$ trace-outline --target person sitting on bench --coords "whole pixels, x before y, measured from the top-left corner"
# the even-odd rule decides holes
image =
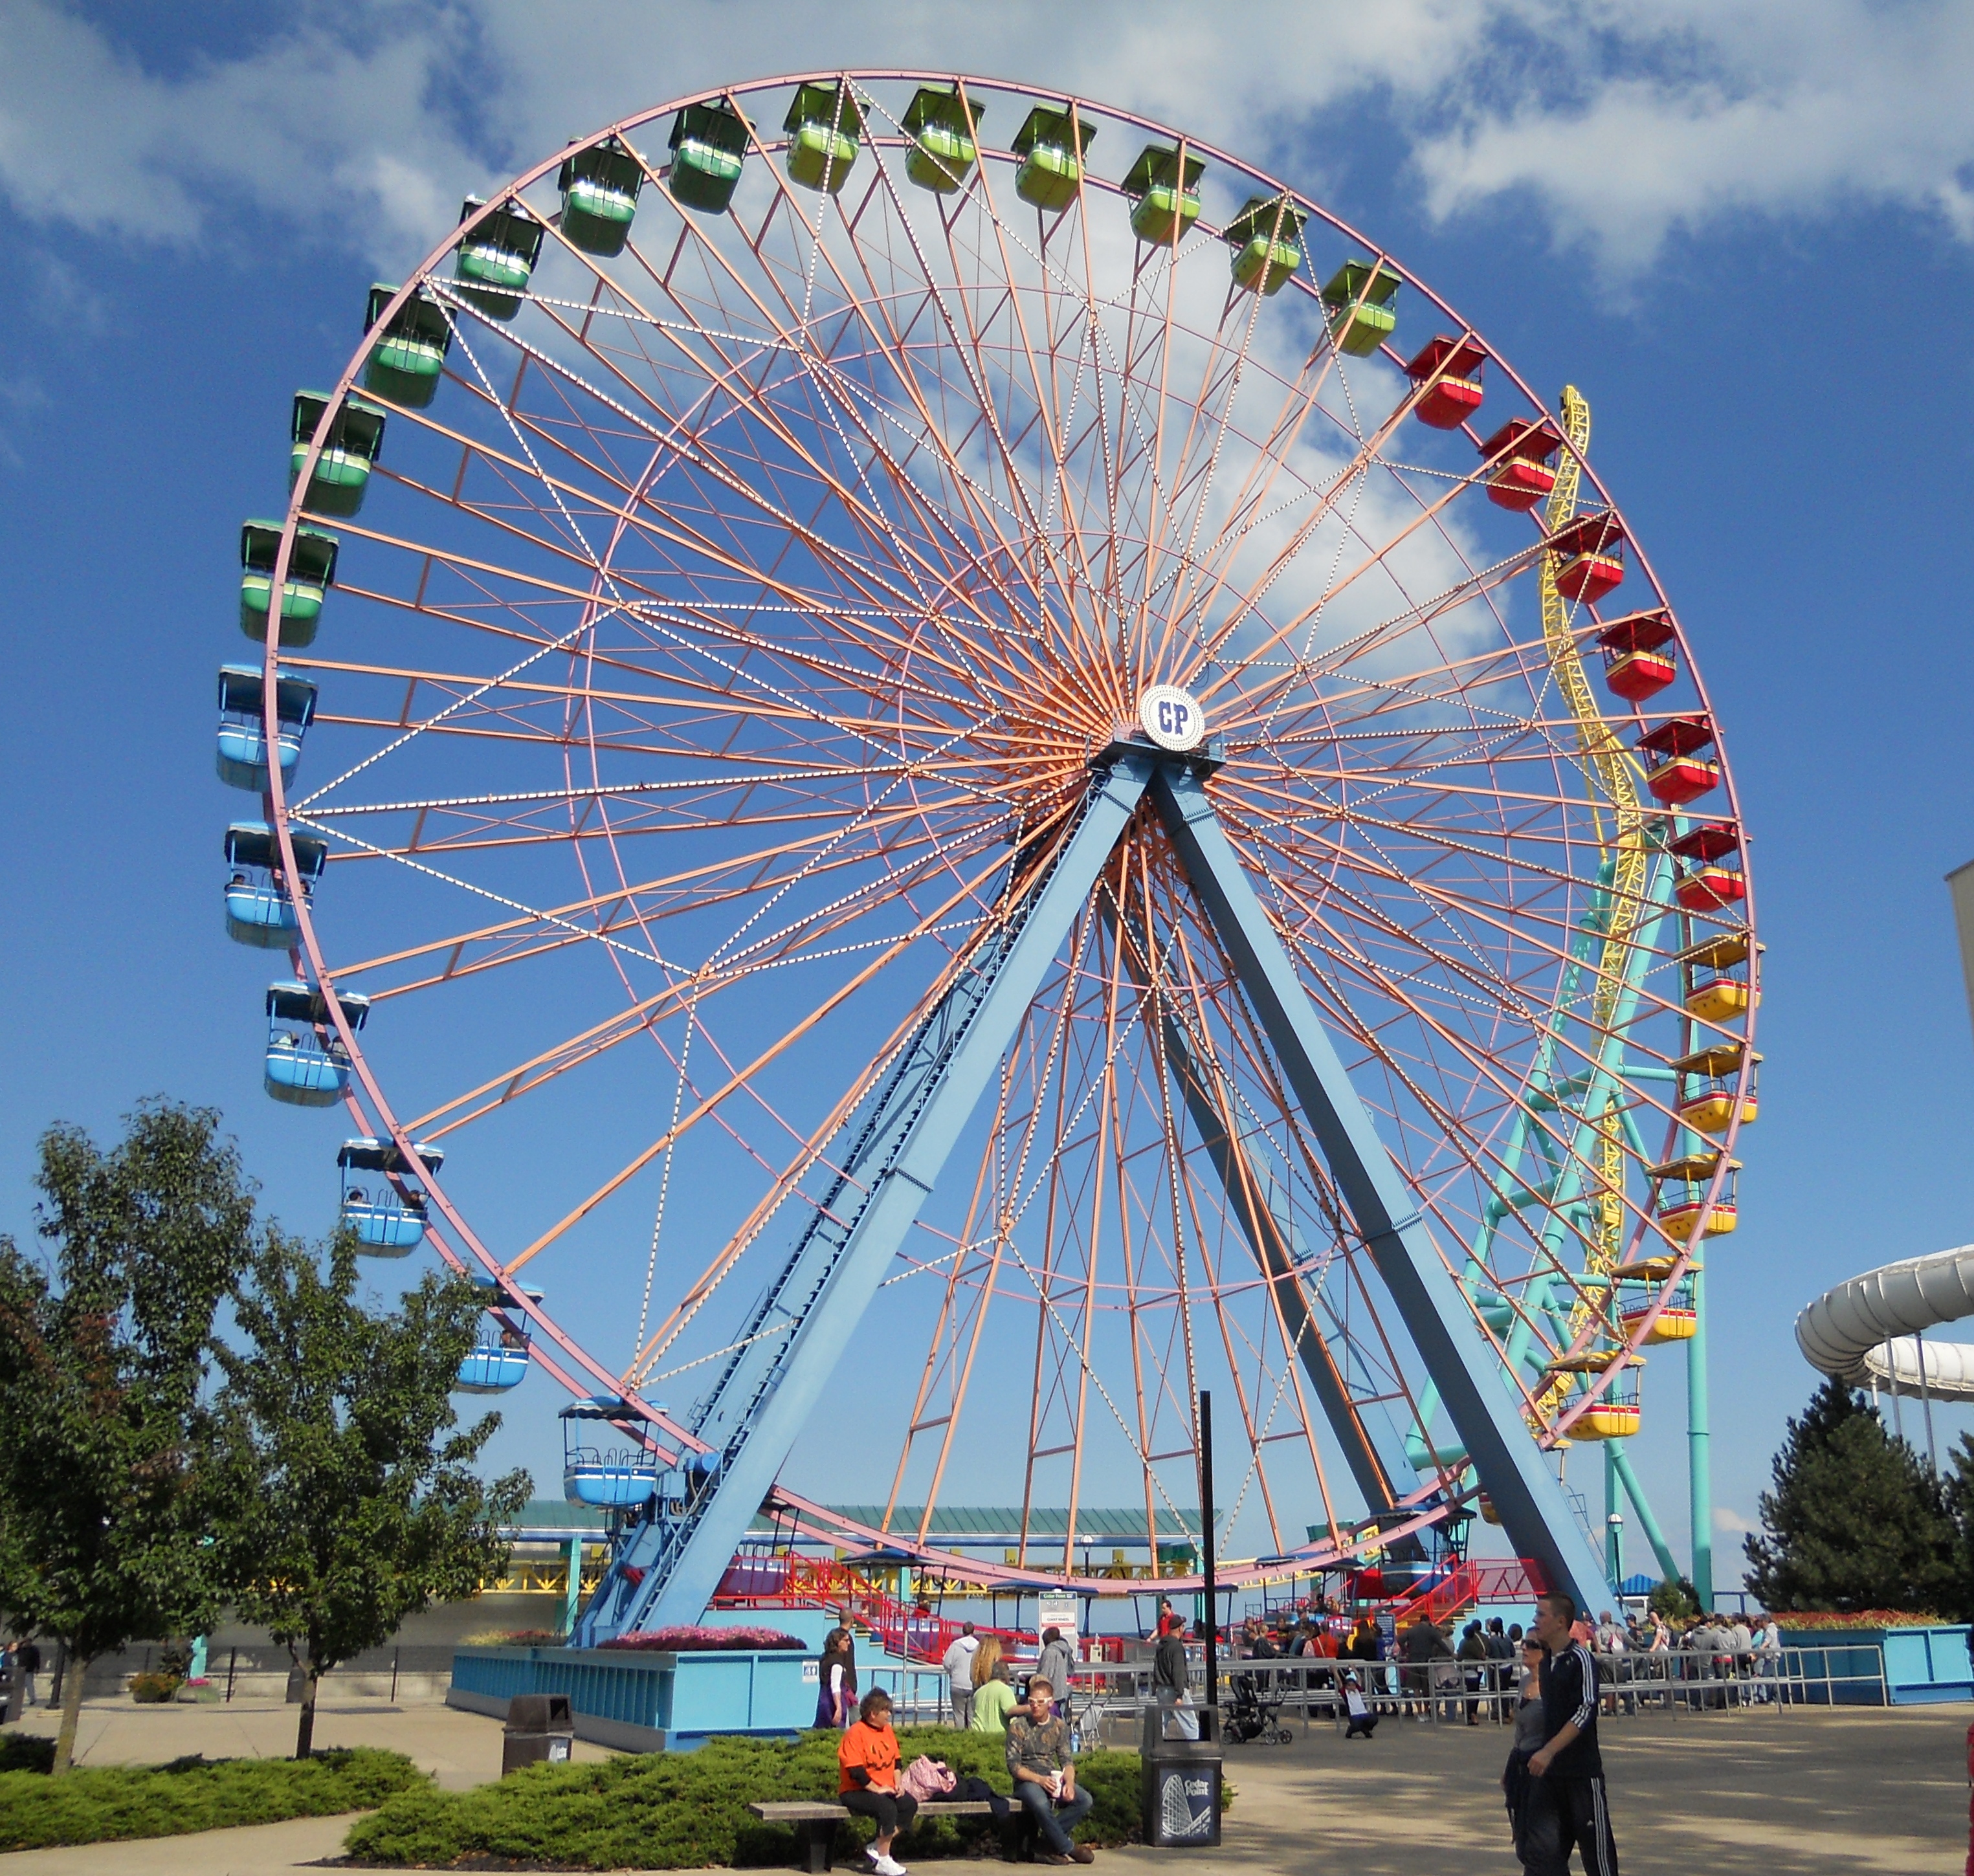
[[[874,1819],[877,1832],[866,1859],[866,1868],[877,1876],[906,1876],[905,1868],[888,1854],[899,1830],[910,1828],[918,1802],[899,1786],[899,1746],[890,1723],[891,1700],[882,1689],[873,1688],[861,1698],[858,1720],[846,1730],[839,1744],[840,1801],[847,1810]]]
[[[1053,1712],[1054,1687],[1039,1673],[1029,1678],[1027,1707],[1014,1709],[1008,1717],[1006,1761],[1017,1799],[1038,1826],[1049,1848],[1042,1861],[1057,1865],[1094,1861],[1094,1851],[1074,1842],[1071,1832],[1090,1812],[1094,1801],[1089,1792],[1077,1786],[1067,1720]]]

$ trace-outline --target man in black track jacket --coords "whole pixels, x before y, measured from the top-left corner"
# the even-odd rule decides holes
[[[1571,1629],[1577,1615],[1572,1599],[1566,1593],[1551,1592],[1540,1598],[1533,1633],[1545,1650],[1540,1674],[1546,1743],[1530,1758],[1527,1769],[1535,1783],[1530,1794],[1528,1828],[1521,1853],[1530,1876],[1566,1876],[1572,1845],[1580,1855],[1585,1876],[1618,1876],[1597,1733],[1599,1689],[1594,1659],[1588,1647],[1572,1639]]]

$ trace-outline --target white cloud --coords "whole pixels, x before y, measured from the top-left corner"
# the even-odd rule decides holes
[[[1713,1525],[1717,1533],[1733,1535],[1759,1535],[1761,1528],[1758,1524],[1750,1522],[1738,1512],[1730,1507],[1717,1505],[1713,1509]]]
[[[1652,6],[1586,6],[1576,18],[1586,31],[1559,39],[1557,61],[1539,88],[1532,73],[1520,93],[1421,143],[1416,153],[1431,211],[1443,217],[1517,191],[1539,202],[1559,237],[1589,244],[1611,272],[1632,272],[1652,261],[1672,233],[1739,214],[1808,216],[1851,205],[1890,204],[1938,214],[1959,239],[1973,239],[1974,10],[1952,2],[1884,6],[1848,0],[1658,0]]]
[[[719,80],[812,67],[925,65],[1034,77],[1174,121],[1323,189],[1309,165],[1349,156],[1332,119],[1359,128],[1383,114],[1412,143],[1415,184],[1433,214],[1448,217],[1520,195],[1536,202],[1559,241],[1586,244],[1611,274],[1642,268],[1674,233],[1738,215],[1809,216],[1849,205],[1896,205],[1936,215],[1956,237],[1974,240],[1974,10],[1949,0],[1262,0],[1240,11],[1112,0],[1010,0],[995,8],[851,0],[825,11],[743,0],[720,5],[543,5],[541,0],[351,0],[336,11],[302,10],[293,28],[245,51],[162,76],[58,0],[16,0],[0,16],[0,189],[28,218],[146,240],[198,241],[276,210],[305,228],[402,264],[451,218],[459,195],[615,116]]]

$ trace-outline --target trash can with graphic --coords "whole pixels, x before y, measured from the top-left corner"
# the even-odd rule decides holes
[[[1216,1710],[1193,1710],[1200,1736],[1197,1740],[1163,1737],[1161,1710],[1155,1707],[1145,1709],[1141,1748],[1142,1840],[1149,1846],[1179,1848],[1216,1847],[1219,1845],[1222,1758]]]
[[[502,1776],[528,1765],[542,1763],[563,1763],[571,1760],[574,1735],[570,1703],[566,1694],[518,1694],[511,1698],[503,1733]]]

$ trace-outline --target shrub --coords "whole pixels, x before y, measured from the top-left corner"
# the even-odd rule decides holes
[[[392,1796],[428,1782],[408,1760],[397,1753],[361,1748],[320,1754],[308,1760],[182,1759],[163,1766],[84,1767],[54,1779],[28,1769],[0,1769],[0,1851],[165,1835],[374,1808]]]
[[[804,1649],[808,1645],[801,1638],[770,1628],[743,1625],[717,1628],[680,1624],[654,1631],[634,1632],[600,1645],[605,1648],[665,1652]]]
[[[51,1771],[54,1752],[54,1740],[38,1735],[17,1733],[0,1733],[0,1773],[18,1771],[44,1773]]]
[[[534,1766],[472,1791],[451,1793],[425,1786],[395,1797],[352,1828],[345,1848],[352,1859],[384,1865],[443,1866],[463,1862],[550,1863],[596,1869],[788,1865],[795,1858],[792,1831],[762,1824],[746,1812],[749,1802],[833,1799],[837,1790],[836,1734],[815,1731],[793,1741],[717,1737],[691,1754],[642,1754],[598,1763]],[[1125,1842],[1136,1834],[1139,1762],[1135,1753],[1092,1752],[1078,1759],[1078,1776],[1096,1802],[1078,1836],[1095,1845]],[[900,1730],[903,1756],[943,1758],[959,1776],[981,1776],[1004,1794],[1008,1789],[1001,1740],[984,1735],[926,1727]],[[968,1855],[995,1829],[990,1819],[925,1819],[899,1840],[900,1861]],[[838,1828],[838,1861],[853,1861],[871,1833],[860,1819]]]
[[[1789,1629],[1835,1631],[1934,1626],[1940,1625],[1943,1619],[1935,1614],[1886,1609],[1874,1609],[1854,1612],[1788,1612],[1775,1614],[1774,1621]]]
[[[562,1646],[568,1638],[562,1632],[534,1628],[488,1629],[463,1637],[461,1645],[527,1648]]]
[[[166,1671],[145,1671],[131,1676],[127,1686],[135,1701],[145,1704],[160,1704],[171,1702],[182,1684],[177,1676]]]

